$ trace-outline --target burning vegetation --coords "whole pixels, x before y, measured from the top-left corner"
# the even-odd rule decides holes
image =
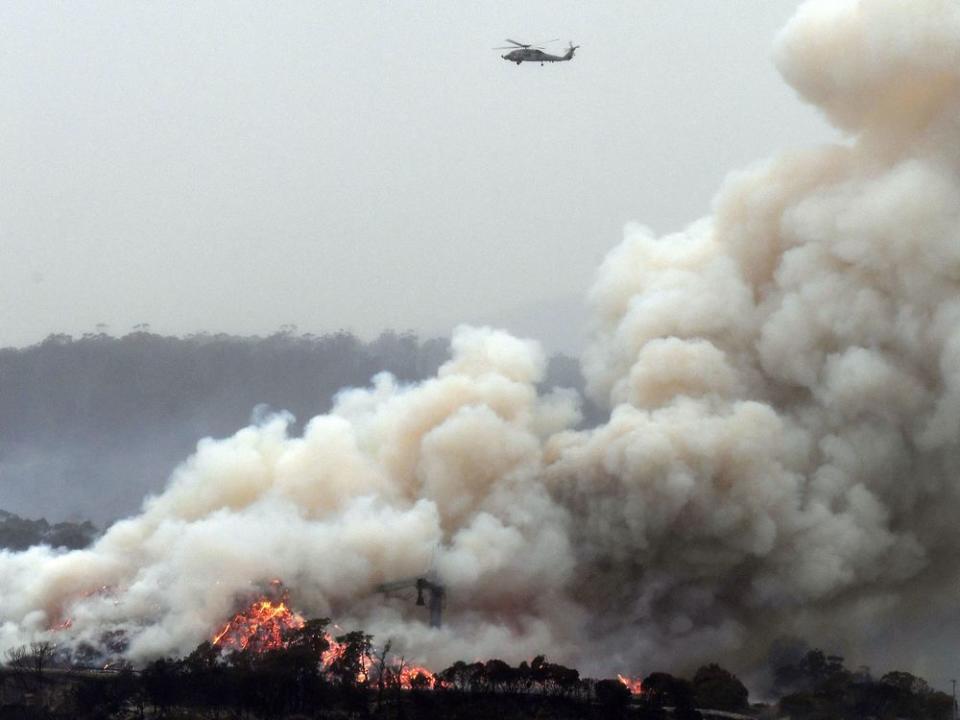
[[[328,676],[336,677],[345,674],[360,684],[375,679],[379,684],[394,685],[401,689],[432,688],[435,680],[435,674],[426,667],[408,664],[403,658],[388,658],[390,646],[389,641],[379,656],[375,655],[370,645],[370,638],[362,633],[347,633],[337,637],[326,631],[330,621],[326,619],[315,619],[307,622],[301,614],[291,609],[287,591],[283,590],[279,581],[274,581],[273,586],[279,598],[261,597],[233,616],[210,640],[211,649],[222,655],[241,654],[260,656],[272,651],[301,648],[316,654],[319,659],[318,666]]]
[[[725,717],[791,717],[797,720],[867,717],[913,720],[950,720],[953,710],[952,698],[907,672],[890,672],[876,680],[863,668],[855,672],[844,668],[843,659],[814,649],[770,667],[775,681],[770,691],[781,698],[776,706],[750,705],[746,687],[732,674],[715,664],[701,667],[690,680],[657,671],[641,679],[620,675],[615,679],[584,679],[576,669],[549,662],[543,655],[515,666],[494,658],[480,663],[459,661],[436,673],[391,655],[390,642],[375,652],[371,636],[358,630],[331,637],[326,619],[303,619],[284,601],[262,597],[238,614],[210,641],[204,642],[185,658],[156,660],[136,672],[128,665],[112,665],[100,673],[61,662],[52,643],[36,643],[8,653],[0,677],[0,704],[24,710],[23,717],[69,717],[75,720],[142,717],[207,717],[288,718],[297,717],[444,718],[513,720],[532,717],[651,720],[698,720]]]
[[[618,680],[630,691],[631,695],[641,695],[643,691],[643,686],[642,679],[638,677],[636,678],[630,678],[618,673],[617,676]]]
[[[626,718],[662,720],[668,707],[677,720],[740,715],[763,717],[763,707],[750,705],[747,689],[737,677],[715,663],[701,667],[690,680],[657,671],[644,677],[617,674],[615,679],[582,678],[577,669],[551,662],[541,655],[515,666],[498,659],[454,663],[439,672],[411,663],[393,651],[391,641],[375,648],[372,636],[359,630],[346,632],[325,618],[308,619],[295,609],[280,581],[274,581],[265,593],[249,602],[184,659],[158,659],[136,672],[125,658],[126,640],[122,633],[104,633],[98,650],[88,649],[88,654],[111,659],[93,667],[75,647],[70,653],[49,642],[24,646],[6,655],[6,674],[0,673],[0,703],[19,692],[61,715],[77,718],[127,718],[133,708],[153,706],[153,716],[177,716],[181,712],[209,713],[214,718],[231,711],[240,717],[285,717],[297,713],[320,717],[333,716],[502,718],[542,716],[561,718]],[[825,717],[898,717],[913,720],[948,720],[953,710],[952,698],[906,672],[892,672],[876,680],[864,669],[852,673],[844,667],[842,658],[790,645],[789,652],[771,649],[771,657],[791,659],[771,664],[772,694],[782,697],[774,711],[801,720],[814,720]],[[70,694],[49,688],[76,683]],[[50,707],[69,695],[74,705]],[[57,627],[62,634],[72,629],[68,620]]]
[[[304,618],[290,610],[285,597],[277,603],[266,598],[256,601],[250,607],[234,616],[213,638],[212,644],[225,650],[243,651],[249,649],[256,652],[261,652],[283,647],[289,631],[304,627]]]

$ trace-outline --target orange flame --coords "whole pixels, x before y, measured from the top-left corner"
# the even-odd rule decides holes
[[[321,654],[321,664],[324,668],[328,668],[343,655],[346,649],[346,645],[335,640],[333,636],[326,634],[326,639],[329,647]]]
[[[433,686],[435,677],[433,672],[426,668],[421,666],[404,666],[399,675],[400,687],[406,690],[422,687],[432,688]]]
[[[334,663],[343,656],[347,649],[347,645],[337,641],[331,634],[325,634],[326,639],[329,647],[321,654],[321,667],[328,671]],[[362,683],[369,679],[373,662],[369,657],[364,656],[360,658],[361,669],[357,674],[356,681]],[[339,626],[335,625],[333,626],[339,629]]]
[[[285,598],[277,602],[264,598],[255,602],[247,609],[234,616],[213,638],[212,644],[228,650],[251,650],[262,652],[284,646],[284,631],[301,628],[304,624],[304,618],[287,607]]]
[[[638,677],[634,678],[626,677],[619,674],[617,676],[620,682],[626,687],[627,687],[632,695],[641,695],[643,691],[642,679]]]
[[[304,618],[287,606],[287,598],[285,593],[279,601],[263,598],[254,602],[245,610],[235,615],[212,639],[212,645],[229,650],[250,650],[261,652],[285,647],[286,643],[284,636],[287,631],[302,628],[305,624]],[[399,663],[395,661],[390,667],[401,689],[433,688],[436,675],[426,667],[415,665],[404,665],[398,671]],[[347,644],[339,642],[330,634],[325,634],[328,646],[321,655],[320,666],[327,671],[346,652]],[[642,679],[617,674],[617,679],[634,695],[641,695],[643,691]],[[369,679],[375,664],[368,656],[361,659],[362,669],[356,678],[360,683]],[[69,628],[72,621],[68,620],[56,627]]]
[[[394,661],[387,665],[386,672],[393,673],[394,677],[399,680],[400,688],[408,690],[418,686],[433,687],[434,673],[425,667],[405,664],[399,671],[399,661]],[[326,670],[343,655],[346,650],[346,644],[338,642],[332,635],[326,634],[328,647],[321,655],[321,666]],[[357,682],[363,682],[371,678],[377,671],[376,662],[369,657],[360,658],[361,669],[357,676]],[[335,628],[342,630],[339,626],[334,625]],[[426,681],[419,678],[421,675]]]
[[[260,599],[251,604],[247,609],[237,614],[216,633],[212,640],[213,645],[229,650],[249,650],[262,652],[287,646],[285,636],[288,631],[302,628],[306,622],[300,614],[290,609],[285,591],[279,600]],[[387,664],[394,682],[398,682],[400,689],[433,688],[436,675],[426,667],[415,665],[400,665],[401,660]],[[320,656],[320,666],[328,671],[346,652],[347,644],[339,642],[330,634],[326,634],[327,648]],[[360,658],[361,669],[357,676],[357,682],[367,682],[377,671],[376,663],[369,657]],[[643,679],[617,674],[618,680],[636,697],[643,693]],[[61,627],[69,627],[71,622],[67,619]],[[280,583],[276,580],[273,585],[280,588]],[[334,624],[335,629],[343,630]]]

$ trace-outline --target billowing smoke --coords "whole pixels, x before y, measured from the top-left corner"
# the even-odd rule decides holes
[[[577,398],[570,393],[537,394],[545,359],[538,345],[487,329],[459,329],[453,338],[451,359],[432,380],[407,388],[382,375],[368,388],[343,391],[330,414],[312,419],[301,438],[288,436],[286,419],[278,416],[223,441],[202,441],[163,494],[147,500],[141,515],[115,524],[91,550],[62,554],[43,548],[0,556],[0,648],[32,639],[69,616],[73,625],[60,636],[94,641],[107,629],[126,630],[133,660],[192,649],[236,609],[236,600],[281,577],[299,610],[395,639],[410,659],[435,663],[494,656],[517,661],[542,651],[595,673],[681,667],[707,659],[746,664],[776,635],[792,633],[839,648],[868,648],[867,637],[941,613],[933,599],[956,587],[960,456],[960,88],[960,5],[953,0],[811,0],[803,5],[777,42],[777,64],[786,79],[848,135],[841,144],[781,156],[730,178],[717,197],[714,215],[677,234],[659,239],[637,226],[604,261],[589,300],[595,327],[583,364],[592,394],[612,408],[608,423],[577,432]],[[444,628],[430,629],[422,612],[374,593],[378,583],[421,574],[433,569],[449,589]]]

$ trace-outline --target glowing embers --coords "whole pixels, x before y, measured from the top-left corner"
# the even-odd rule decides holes
[[[234,616],[213,638],[212,644],[225,650],[262,652],[287,646],[285,636],[289,631],[302,628],[305,623],[304,618],[290,609],[287,604],[288,600],[285,593],[276,601],[265,598],[255,601],[250,607]]]
[[[641,678],[632,678],[618,674],[617,676],[620,682],[626,687],[627,687],[632,695],[641,695],[643,692],[643,687]]]

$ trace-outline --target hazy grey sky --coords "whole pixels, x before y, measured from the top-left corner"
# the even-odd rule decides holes
[[[619,241],[623,224],[634,219],[666,232],[704,215],[724,173],[778,149],[828,138],[826,125],[782,84],[769,59],[771,40],[798,3],[794,0],[692,0],[452,2],[37,2],[0,4],[0,345],[26,345],[52,332],[82,333],[103,322],[117,335],[144,321],[160,332],[269,332],[288,322],[313,333],[345,327],[369,336],[386,327],[443,333],[459,320],[508,322],[524,333],[538,328],[548,344],[568,345],[575,308],[604,252]],[[582,44],[574,62],[550,66],[508,64],[492,48],[507,38],[538,40],[556,37]]]

